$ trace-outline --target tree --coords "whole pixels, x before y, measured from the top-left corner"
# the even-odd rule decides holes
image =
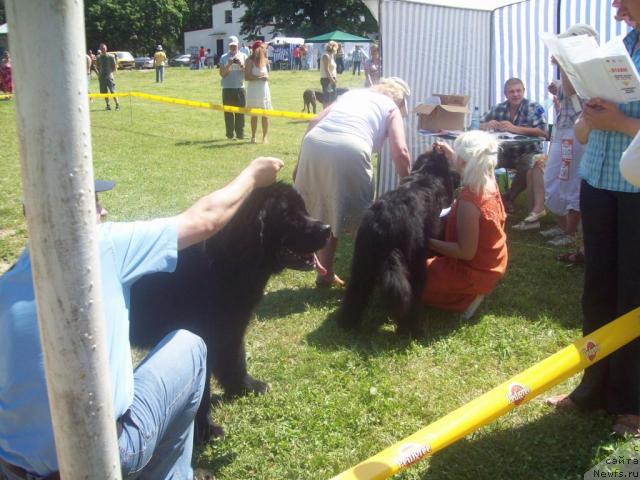
[[[149,53],[153,51],[156,44],[160,43],[169,48],[174,48],[182,43],[183,22],[190,11],[186,0],[85,0],[85,23],[88,48],[96,49],[101,42],[105,42],[111,50],[129,50],[135,53]]]
[[[378,31],[377,23],[365,5],[359,0],[290,0],[286,1],[278,0],[233,0],[233,6],[237,8],[241,5],[248,7],[245,13],[241,18],[242,25],[241,33],[249,37],[260,35],[260,26],[272,26],[277,31],[292,36],[308,37],[336,30],[342,30],[352,34],[361,35]]]
[[[184,30],[186,31],[211,28],[212,24],[212,6],[213,0],[186,0],[189,8],[189,12],[184,22]]]

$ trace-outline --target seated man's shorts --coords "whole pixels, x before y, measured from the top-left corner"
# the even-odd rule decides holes
[[[115,83],[113,77],[109,77],[103,78],[104,77],[99,77],[99,83],[100,93],[115,93]]]

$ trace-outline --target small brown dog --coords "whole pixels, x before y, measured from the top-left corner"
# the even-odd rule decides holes
[[[310,89],[308,89],[303,92],[303,99],[304,105],[302,111],[307,111],[307,113],[311,113],[311,106],[313,109],[313,113],[316,114],[316,92]]]

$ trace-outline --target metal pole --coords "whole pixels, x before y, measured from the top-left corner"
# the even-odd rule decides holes
[[[66,480],[81,479],[121,479],[106,350],[96,226],[91,143],[87,93],[84,9],[82,0],[6,0],[16,90],[17,122],[21,156],[22,176],[40,332],[55,441],[61,476]]]

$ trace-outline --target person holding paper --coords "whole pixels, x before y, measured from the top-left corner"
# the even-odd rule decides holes
[[[490,111],[484,114],[480,124],[482,130],[509,132],[516,134],[536,137],[540,137],[541,141],[548,139],[544,108],[539,104],[525,98],[525,87],[521,79],[511,78],[505,82],[504,93],[507,100],[494,106]],[[527,173],[534,165],[534,155],[542,153],[542,146],[541,142],[515,143],[508,147],[503,147],[502,153],[498,167],[515,168],[517,171],[510,190],[502,197],[507,212],[513,212],[513,203],[518,195],[526,188]],[[544,212],[532,218],[527,217],[526,221],[535,222],[544,215]]]
[[[640,100],[620,105],[598,98],[592,98],[585,103],[582,114],[575,127],[577,139],[588,142],[581,162],[580,173],[582,178],[580,198],[585,248],[585,271],[582,303],[583,313],[583,331],[586,335],[640,305],[640,189],[623,178],[620,169],[621,156],[640,129]],[[637,339],[586,369],[580,384],[571,394],[548,398],[547,403],[558,408],[578,408],[591,411],[601,409],[617,416],[612,430],[618,434],[628,434],[640,438],[640,339]],[[636,26],[640,18],[640,0],[613,1],[618,10],[616,19],[629,19],[636,27],[624,38],[624,43],[636,69],[640,69],[640,34]]]
[[[552,246],[570,246],[576,243],[576,232],[580,223],[579,195],[581,179],[579,175],[579,167],[584,148],[575,136],[573,126],[580,114],[584,100],[578,96],[567,75],[552,56],[552,63],[558,66],[561,81],[549,84],[549,91],[557,101],[555,123],[555,130],[551,143],[548,162],[544,172],[544,203],[551,212],[556,215],[557,225],[547,230],[540,232]],[[565,38],[578,35],[588,35],[597,38],[597,33],[591,26],[583,24],[575,24],[557,38]],[[571,262],[583,258],[583,253],[571,252],[558,256],[558,260]],[[532,170],[534,176],[540,173],[536,168]]]

